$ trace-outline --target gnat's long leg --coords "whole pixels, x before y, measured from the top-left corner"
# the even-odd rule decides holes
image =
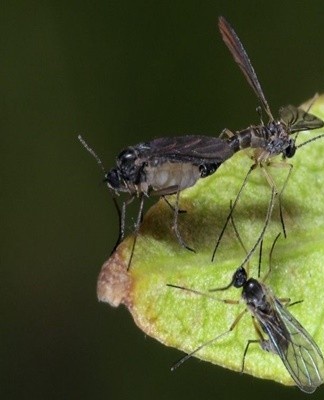
[[[241,371],[242,374],[244,372],[245,364],[245,360],[250,344],[255,343],[259,343],[257,344],[261,345],[261,343],[265,342],[265,340],[259,327],[256,323],[254,318],[252,316],[252,321],[256,332],[260,339],[253,339],[248,340],[243,355]]]
[[[262,241],[270,221],[274,205],[274,201],[276,194],[274,188],[272,188],[271,196],[264,224],[260,234],[257,240],[251,249],[247,254],[244,260],[239,267],[239,268],[243,268],[249,261],[258,246]],[[226,290],[230,287],[232,286],[233,282],[230,283],[230,284],[226,286],[221,288],[211,289],[209,290],[210,292]],[[232,214],[230,218],[232,219]]]
[[[115,244],[110,254],[111,255],[113,254],[118,246],[124,238],[125,234],[125,225],[126,211],[126,207],[125,202],[122,203],[122,207],[120,210],[120,208],[117,201],[115,197],[113,197],[113,201],[116,209],[117,211],[119,223],[119,233]]]
[[[253,254],[257,247],[261,242],[262,241],[270,221],[274,205],[274,201],[276,194],[276,193],[273,187],[272,189],[271,196],[264,225],[258,238],[256,242],[252,248],[249,252],[245,259],[240,266],[240,268],[244,266],[249,260]]]
[[[202,344],[191,352],[189,353],[172,366],[171,369],[173,371],[199,351],[203,348],[209,345],[230,333],[235,327],[241,319],[247,310],[245,309],[237,316],[232,324],[228,330],[210,340]],[[171,284],[167,284],[167,286],[183,290],[199,295],[203,295],[212,299],[218,301],[228,304],[238,304],[240,301],[234,300],[218,299],[208,294],[191,289]]]
[[[247,310],[244,310],[238,315],[228,330],[208,341],[204,343],[194,350],[183,357],[175,364],[171,367],[172,372],[176,369],[187,360],[202,349],[203,348],[209,345],[223,337],[232,332]]]
[[[215,255],[220,244],[222,238],[229,222],[233,213],[234,210],[242,192],[247,182],[248,178],[251,173],[255,168],[258,164],[253,164],[250,168],[246,175],[237,195],[234,201],[221,232],[219,236],[215,247],[213,252],[211,261],[213,262],[215,258]]]
[[[174,231],[178,241],[180,245],[190,251],[195,252],[195,250],[191,248],[187,245],[186,244],[182,238],[178,228],[178,224],[179,206],[179,201],[180,191],[177,191],[176,198],[176,200],[174,208],[174,220],[173,225],[172,227]]]
[[[132,244],[131,254],[128,262],[127,271],[130,269],[131,263],[133,258],[135,247],[137,240],[138,235],[143,216],[144,200],[144,195],[142,192],[140,195],[140,206],[138,214],[137,219],[135,226],[134,235],[133,246]]]
[[[161,196],[162,198],[171,209],[174,213],[175,212],[175,208],[169,201],[166,196],[167,195],[163,195]],[[187,211],[185,210],[179,209],[178,212],[179,214],[183,213],[187,213]]]
[[[126,211],[126,207],[134,200],[135,196],[133,194],[127,201],[123,201],[121,209],[120,208],[117,201],[115,197],[113,197],[113,201],[116,209],[117,211],[119,222],[119,232],[117,240],[111,252],[111,256],[113,254],[120,243],[121,243],[125,236],[125,229]]]

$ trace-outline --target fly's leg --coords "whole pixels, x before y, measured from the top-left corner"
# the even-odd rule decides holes
[[[138,214],[137,219],[135,226],[134,235],[133,246],[132,244],[131,254],[128,262],[127,271],[129,271],[133,257],[136,243],[139,232],[140,227],[143,217],[144,200],[144,196],[143,192],[140,196],[140,206]]]
[[[223,337],[229,334],[235,327],[239,322],[247,310],[245,309],[237,316],[232,324],[228,330],[206,342],[205,342],[182,358],[170,368],[173,371],[198,352],[203,348],[209,345]],[[240,302],[236,300],[217,299],[213,296],[207,294],[199,291],[184,287],[170,284],[167,285],[167,286],[187,291],[198,295],[202,295],[211,299],[222,302],[228,304],[237,304]]]
[[[257,334],[259,337],[259,339],[254,339],[248,340],[247,344],[244,351],[243,356],[242,362],[241,373],[245,372],[244,371],[245,365],[245,361],[246,357],[250,344],[254,343],[258,343],[262,348],[262,343],[266,342],[259,327],[256,323],[254,318],[252,316],[252,321]]]
[[[280,163],[284,166],[289,169],[287,176],[281,189],[279,195],[279,205],[280,215],[280,219],[283,229],[284,236],[285,238],[287,237],[284,223],[283,214],[283,210],[282,203],[283,193],[289,180],[290,176],[292,172],[293,165],[289,163]]]
[[[292,302],[290,298],[279,298],[279,301],[284,304],[286,308],[294,306],[298,304],[304,303],[302,302],[305,300],[300,300]]]
[[[124,238],[125,234],[125,226],[126,210],[126,206],[125,202],[122,203],[122,207],[120,210],[120,208],[115,197],[113,197],[113,201],[116,209],[117,211],[119,223],[119,233],[115,244],[110,254],[111,255],[113,254],[118,246]]]
[[[168,200],[165,195],[163,195],[161,196],[166,203],[171,209],[174,213],[175,212],[175,208]],[[185,210],[179,209],[178,212],[179,214],[186,213],[188,212]]]
[[[279,208],[280,220],[282,227],[283,233],[285,238],[287,237],[286,230],[284,222],[283,213],[283,208],[282,203],[283,193],[289,180],[292,171],[293,165],[289,163],[285,162],[273,162],[269,164],[269,166],[279,168],[289,168],[289,170],[284,182],[284,183],[280,191],[276,188],[276,186],[272,177],[266,169],[267,168],[262,168],[262,170],[270,186],[271,187],[275,187],[278,194],[278,200]]]
[[[135,196],[131,196],[128,200],[123,202],[122,205],[121,210],[120,208],[117,201],[115,197],[113,197],[113,201],[116,209],[117,211],[119,223],[119,232],[117,240],[110,255],[112,255],[115,251],[119,244],[121,243],[125,236],[125,229],[126,211],[126,207],[134,200]]]
[[[190,251],[195,252],[195,250],[191,248],[187,245],[186,244],[182,238],[178,228],[178,224],[179,206],[179,201],[180,191],[178,191],[176,195],[176,200],[174,208],[174,220],[172,228],[173,229],[178,241],[180,245]]]
[[[272,270],[272,256],[276,243],[279,238],[281,234],[280,231],[275,238],[272,244],[269,255],[269,267],[267,272],[263,278],[262,281],[265,282],[270,274]],[[258,269],[258,277],[260,277],[261,269],[261,251],[260,253]]]
[[[257,114],[258,114],[260,119],[261,125],[264,125],[262,111],[262,107],[260,106],[259,105],[256,109]]]
[[[234,201],[221,232],[219,236],[215,247],[213,252],[211,261],[213,262],[215,258],[215,255],[220,244],[222,238],[229,222],[232,216],[234,210],[242,192],[252,171],[254,170],[257,165],[258,164],[253,164],[250,168],[245,177],[240,189]]]
[[[257,247],[262,241],[270,221],[274,205],[274,201],[276,194],[276,193],[273,187],[270,200],[264,225],[258,238],[256,242],[253,246],[240,266],[240,268],[245,266],[245,265],[249,260],[254,253]]]

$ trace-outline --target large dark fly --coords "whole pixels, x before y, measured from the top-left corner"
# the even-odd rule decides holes
[[[295,139],[289,135],[303,131],[317,129],[324,126],[324,122],[315,116],[301,109],[291,105],[279,109],[279,119],[275,121],[258,79],[247,54],[239,38],[234,30],[224,17],[219,17],[219,26],[220,32],[225,43],[249,84],[258,98],[263,108],[269,119],[267,124],[262,123],[237,132],[234,134],[229,131],[223,132],[229,136],[228,142],[229,142],[234,151],[247,148],[253,148],[258,149],[255,155],[255,162],[259,163],[267,161],[270,157],[281,154],[285,157],[290,158],[294,155],[296,150]]]
[[[118,156],[116,160],[116,168],[111,169],[105,176],[105,180],[111,190],[118,194],[121,192],[126,192],[132,196],[139,196],[142,194],[146,196],[155,195],[161,196],[174,194],[186,188],[193,186],[199,179],[213,174],[222,163],[233,155],[233,151],[227,143],[219,138],[203,136],[188,135],[184,136],[168,138],[161,138],[129,147],[122,151]]]
[[[323,127],[324,123],[321,119],[292,105],[280,108],[279,113],[279,120],[274,118],[264,94],[256,74],[247,54],[239,38],[234,30],[224,17],[219,17],[219,26],[220,32],[225,43],[232,55],[260,102],[263,109],[269,120],[265,125],[261,119],[261,124],[252,126],[240,131],[234,133],[225,128],[222,137],[227,137],[227,141],[231,148],[236,152],[242,149],[250,148],[255,149],[252,157],[254,162],[247,174],[233,204],[233,211],[249,176],[256,166],[265,166],[269,164],[271,158],[280,154],[285,158],[290,158],[294,156],[297,148],[303,145],[296,146],[296,141],[297,135],[291,136],[293,134],[297,134],[301,131],[316,129]],[[279,194],[279,203],[281,220],[285,231],[282,217],[281,200],[281,196],[290,175],[292,164],[285,163],[289,170],[286,180]],[[230,219],[229,215],[215,247],[212,258],[213,259],[225,230]],[[266,168],[261,168],[271,186],[275,187],[274,181],[268,172]],[[313,141],[323,136],[323,134],[309,140]]]
[[[282,300],[278,299],[264,283],[254,278],[249,278],[246,269],[241,265],[235,272],[230,283],[224,287],[210,290],[209,292],[222,291],[227,290],[233,287],[242,289],[241,298],[247,306],[235,319],[228,330],[204,343],[181,359],[174,365],[172,369],[176,368],[203,348],[213,343],[233,331],[248,309],[250,312],[258,339],[248,340],[243,355],[241,372],[244,372],[246,356],[250,345],[258,342],[262,349],[275,354],[279,356],[291,377],[299,388],[306,393],[313,393],[324,381],[324,360],[321,351],[311,336],[287,309]],[[217,299],[206,293],[176,285],[167,285],[200,295],[204,295],[227,304],[236,304],[240,301],[221,299]],[[277,236],[270,252],[270,260],[274,245],[279,236]],[[261,261],[261,250],[260,252],[259,268]],[[271,265],[266,277],[270,274]]]
[[[122,208],[119,212],[120,218],[120,232],[114,250],[123,239],[125,234],[125,218],[126,206],[137,196],[140,200],[140,208],[135,226],[133,246],[129,263],[130,265],[143,213],[144,198],[156,195],[161,197],[177,194],[175,205],[171,206],[167,199],[165,199],[174,211],[173,229],[180,244],[190,250],[183,240],[178,229],[179,195],[181,191],[194,185],[198,180],[214,173],[222,163],[232,156],[234,152],[229,144],[220,138],[193,135],[168,138],[166,137],[128,147],[121,152],[116,159],[116,166],[105,174],[105,181],[114,195],[114,200],[121,192],[130,195],[122,204]]]

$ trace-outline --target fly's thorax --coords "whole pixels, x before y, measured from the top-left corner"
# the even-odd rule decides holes
[[[247,306],[253,314],[262,313],[267,314],[270,310],[271,306],[268,300],[267,295],[267,291],[264,285],[255,279],[251,278],[246,281],[243,287],[242,296],[243,300],[246,302]]]
[[[166,195],[171,194],[189,187],[193,186],[201,176],[200,167],[191,163],[165,161],[154,166],[154,162],[146,165],[144,169],[145,180],[151,191]]]
[[[141,174],[147,160],[146,154],[149,149],[148,144],[142,143],[136,146],[131,146],[123,150],[117,157],[116,162],[117,168],[123,180],[132,184],[139,184],[141,181]]]
[[[287,126],[283,122],[277,121],[273,121],[266,125],[257,127],[254,132],[255,134],[251,143],[251,147],[256,149],[254,153],[254,159],[257,164],[264,164],[268,162],[270,158],[281,154],[285,157],[292,157],[295,152],[295,147],[294,140],[289,137],[290,132]]]

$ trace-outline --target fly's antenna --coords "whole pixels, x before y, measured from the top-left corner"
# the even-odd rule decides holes
[[[260,273],[261,269],[262,259],[263,243],[263,238],[260,243],[259,254],[258,269],[258,278],[260,278]]]
[[[297,146],[296,145],[296,149],[298,149],[311,142],[313,142],[324,137],[324,133],[322,134],[321,134],[313,138],[308,140]]]
[[[191,352],[187,354],[187,355],[183,357],[176,363],[171,367],[171,371],[173,371],[175,370],[181,365],[195,354],[205,347],[209,345],[218,340],[224,336],[230,333],[230,331],[226,331],[219,335],[202,344]]]
[[[101,160],[97,154],[95,152],[86,142],[82,137],[81,135],[78,135],[78,138],[81,143],[86,150],[93,156],[104,173],[105,175],[106,171]]]

